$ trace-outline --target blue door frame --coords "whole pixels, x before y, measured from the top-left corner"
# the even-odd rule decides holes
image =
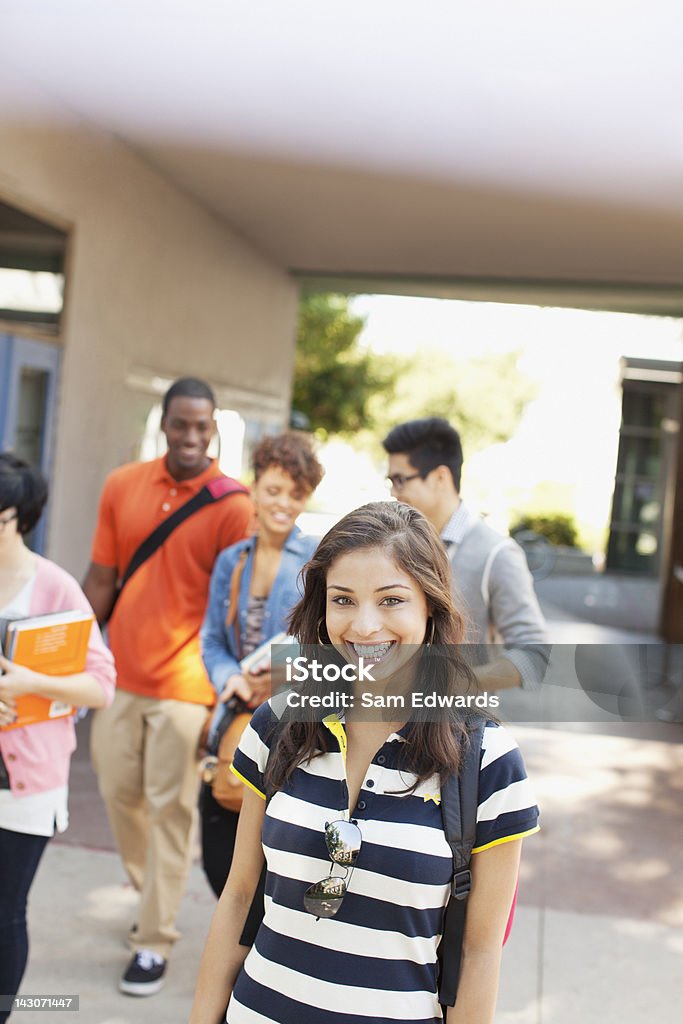
[[[0,334],[0,448],[5,451],[17,451],[17,438],[21,376],[24,369],[44,371],[46,383],[41,414],[39,442],[39,466],[49,483],[51,473],[54,435],[54,424],[60,357],[60,349],[58,345],[26,339],[16,334]],[[44,550],[47,527],[47,514],[44,514],[32,535],[32,547],[41,554]]]

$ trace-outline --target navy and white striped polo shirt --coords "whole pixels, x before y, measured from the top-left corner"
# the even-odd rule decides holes
[[[330,863],[324,836],[326,823],[348,815],[344,726],[332,715],[324,722],[335,738],[333,750],[299,766],[283,790],[274,795],[266,810],[262,836],[267,866],[265,918],[236,982],[226,1019],[229,1024],[381,1024],[434,1024],[442,1018],[437,995],[437,951],[452,872],[451,853],[442,828],[439,776],[430,777],[408,797],[397,794],[415,781],[411,773],[397,771],[399,751],[409,729],[390,735],[370,764],[351,815],[362,831],[362,846],[342,904],[335,918],[318,920],[303,909],[304,892],[310,885],[341,870]],[[475,852],[537,832],[538,811],[517,744],[506,730],[490,722],[484,730]],[[267,703],[255,712],[235,754],[233,770],[248,785],[264,797],[264,776],[274,718]]]

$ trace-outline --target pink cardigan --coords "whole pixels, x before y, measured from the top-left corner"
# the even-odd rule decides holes
[[[13,794],[19,798],[65,785],[68,780],[70,759],[77,742],[72,717],[39,723],[5,732],[0,730],[0,751],[7,769]],[[31,615],[70,610],[92,610],[77,581],[60,567],[39,555],[29,611]],[[103,641],[98,625],[94,623],[91,632],[86,667],[102,688],[106,705],[110,704],[113,698],[116,678],[113,658]]]

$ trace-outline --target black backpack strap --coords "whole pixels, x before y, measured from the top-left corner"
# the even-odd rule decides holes
[[[451,849],[453,864],[451,892],[444,916],[443,932],[438,951],[439,975],[439,1000],[444,1009],[455,1004],[459,979],[465,923],[466,900],[471,888],[470,857],[475,840],[481,748],[485,723],[483,719],[468,730],[469,740],[465,748],[460,771],[457,776],[451,775],[443,783],[441,789],[441,812],[445,835]]]
[[[236,493],[249,493],[246,487],[229,477],[217,477],[209,482],[158,526],[142,541],[131,558],[122,576],[109,616],[110,617],[123,588],[133,575],[159,548],[168,538],[178,526],[203,507]]]

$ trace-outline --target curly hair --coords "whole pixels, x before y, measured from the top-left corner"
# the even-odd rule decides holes
[[[322,479],[324,471],[314,452],[311,442],[305,435],[291,432],[286,432],[275,436],[268,435],[258,444],[253,453],[252,461],[256,480],[271,466],[278,466],[288,473],[296,483],[313,493]]]

